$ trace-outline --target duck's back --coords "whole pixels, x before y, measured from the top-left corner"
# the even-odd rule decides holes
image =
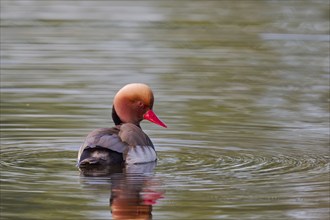
[[[78,155],[78,167],[85,167],[89,165],[104,165],[119,164],[123,163],[123,157],[122,153],[126,150],[127,144],[121,140],[118,134],[120,130],[117,126],[113,128],[103,128],[97,129],[88,134],[84,142],[80,148]]]

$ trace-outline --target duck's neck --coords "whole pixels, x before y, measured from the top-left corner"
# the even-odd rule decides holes
[[[114,121],[115,125],[119,125],[123,123],[116,112],[115,108],[114,107],[113,105],[112,110],[112,115],[113,123]]]
[[[117,125],[120,125],[124,123],[119,117],[113,105],[112,110],[112,117],[113,121],[117,127]],[[133,123],[140,128],[141,128],[140,125],[139,121],[138,123]]]

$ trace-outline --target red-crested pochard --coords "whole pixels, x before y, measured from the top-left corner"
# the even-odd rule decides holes
[[[96,165],[109,165],[130,164],[145,163],[155,161],[157,160],[155,149],[150,139],[142,130],[139,123],[144,119],[148,120],[160,126],[167,127],[156,115],[152,110],[154,101],[153,93],[149,86],[139,83],[133,83],[125,86],[117,92],[114,98],[112,112],[112,118],[115,124],[115,127],[109,128],[102,128],[94,130],[87,136],[85,141],[80,148],[78,155],[78,168],[85,168],[92,167]]]

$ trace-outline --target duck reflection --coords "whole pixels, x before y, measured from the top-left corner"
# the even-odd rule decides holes
[[[158,199],[162,198],[163,193],[158,190],[156,190],[159,185],[150,175],[150,171],[154,169],[156,163],[150,163],[146,164],[133,165],[125,167],[125,175],[117,175],[112,177],[112,187],[111,191],[110,204],[112,215],[114,219],[152,219],[152,205],[154,205]]]
[[[82,170],[81,174],[84,176],[84,184],[96,186],[100,186],[100,184],[93,184],[95,181],[94,177],[99,177],[103,178],[108,176],[107,180],[110,181],[110,195],[109,204],[112,218],[117,220],[138,219],[152,219],[152,210],[153,206],[158,200],[164,196],[164,192],[160,188],[160,181],[155,179],[153,176],[153,172],[157,162],[151,162],[151,163],[127,165],[123,167],[114,167],[101,170],[101,167],[91,170]],[[109,185],[109,182],[105,183]]]

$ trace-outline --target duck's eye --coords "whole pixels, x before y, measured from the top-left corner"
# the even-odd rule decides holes
[[[140,109],[142,109],[142,110],[147,108],[147,104],[146,106],[142,101],[138,101],[137,103],[137,107]]]

